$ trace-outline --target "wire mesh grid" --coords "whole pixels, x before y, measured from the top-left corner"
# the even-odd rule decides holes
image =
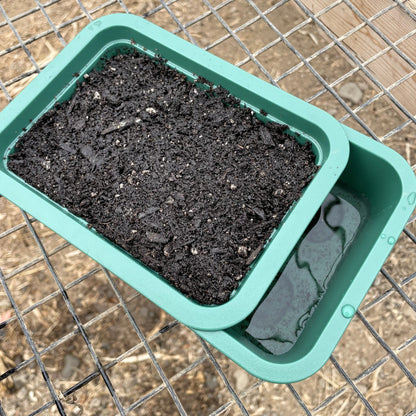
[[[416,215],[411,217],[396,246],[329,361],[317,374],[304,381],[287,385],[275,385],[256,379],[242,370],[183,325],[173,319],[61,238],[6,200],[0,197],[0,278],[3,289],[0,293],[0,415],[47,414],[95,415],[162,414],[345,415],[416,415]],[[416,169],[416,6],[413,0],[380,0],[369,2],[358,0],[283,0],[279,1],[227,0],[165,0],[140,2],[136,0],[53,0],[46,2],[1,0],[0,10],[0,107],[4,107],[87,23],[102,15],[119,12],[141,15],[191,42],[324,109],[346,124],[394,148]]]

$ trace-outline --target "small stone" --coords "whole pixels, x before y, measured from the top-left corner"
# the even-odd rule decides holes
[[[192,255],[197,255],[198,253],[198,252],[197,248],[193,247],[192,246],[191,251],[190,249]]]
[[[237,393],[245,390],[249,384],[249,377],[246,371],[245,371],[241,369],[238,369],[234,371],[233,376],[235,380]]]
[[[359,104],[361,101],[363,94],[361,90],[357,84],[352,82],[348,82],[348,83],[343,84],[341,88],[337,91],[341,97],[350,101],[354,104]]]
[[[41,163],[43,167],[47,170],[49,170],[51,165],[51,161],[47,160],[46,160]]]
[[[246,246],[239,246],[237,251],[239,256],[245,258],[247,258],[248,254],[248,251]]]
[[[102,407],[102,404],[101,399],[97,398],[93,398],[90,402],[90,407],[93,408],[98,408]]]
[[[13,379],[14,387],[16,390],[24,389],[27,383],[27,376],[25,373],[21,373],[17,372],[19,373],[13,375]]]
[[[163,253],[165,257],[170,257],[171,253],[172,255],[172,251],[173,249],[172,244],[168,244],[164,246]]]
[[[147,107],[145,111],[150,114],[156,114],[157,112],[157,110],[156,109],[152,107]]]
[[[146,232],[146,236],[149,241],[155,243],[166,243],[170,240],[163,235],[163,234],[152,232]]]
[[[171,205],[175,202],[174,198],[172,196],[168,196],[168,197],[165,202],[166,204]]]
[[[27,399],[28,395],[28,392],[26,388],[21,388],[16,394],[16,398],[19,400],[23,400]]]
[[[230,187],[231,190],[233,190],[237,189],[237,186],[235,184],[231,184]]]
[[[78,406],[75,406],[72,410],[72,415],[74,416],[78,416],[82,414],[83,412],[82,408]]]
[[[218,381],[216,376],[208,374],[206,377],[206,382],[205,382],[207,387],[211,390],[215,390],[215,389],[218,385]]]
[[[67,380],[70,379],[73,374],[80,364],[80,359],[70,354],[66,354],[64,360],[64,367],[62,371],[62,377]]]
[[[99,92],[97,91],[95,91],[94,94],[93,99],[96,100],[100,100],[101,98],[101,96]]]

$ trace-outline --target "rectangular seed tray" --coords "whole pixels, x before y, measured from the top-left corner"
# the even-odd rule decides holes
[[[194,328],[205,330],[216,330],[230,327],[245,318],[254,309],[330,190],[346,166],[349,153],[349,143],[342,126],[327,113],[261,80],[137,16],[122,14],[116,14],[98,19],[82,30],[75,38],[0,114],[0,154],[4,156],[0,169],[0,193],[46,225],[136,289],[175,318]],[[204,306],[187,298],[156,273],[146,267],[127,253],[87,227],[87,223],[69,212],[23,181],[7,169],[7,156],[13,149],[23,130],[28,128],[57,102],[68,100],[74,91],[77,81],[93,69],[103,67],[103,59],[128,51],[133,48],[152,56],[158,54],[167,60],[167,64],[193,79],[200,75],[216,85],[223,86],[258,114],[263,110],[268,113],[267,119],[287,124],[300,142],[311,141],[317,164],[321,167],[299,201],[293,206],[267,244],[261,255],[227,303],[217,306]]]
[[[350,157],[346,168],[337,183],[337,187],[347,189],[366,205],[367,217],[361,224],[352,244],[342,257],[329,283],[328,288],[293,347],[283,355],[273,355],[263,350],[248,338],[239,324],[226,330],[213,332],[201,331],[196,332],[242,367],[255,376],[265,380],[277,383],[292,383],[311,376],[325,364],[348,325],[394,245],[416,204],[416,179],[409,165],[394,151],[345,126],[344,128],[350,140]]]

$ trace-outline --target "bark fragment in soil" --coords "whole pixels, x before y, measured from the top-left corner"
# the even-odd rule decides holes
[[[118,55],[110,59],[102,72],[91,72],[78,87],[72,99],[47,112],[20,140],[8,163],[9,169],[76,215],[84,219],[100,233],[127,251],[164,277],[184,294],[204,304],[221,304],[227,300],[291,205],[297,200],[317,169],[309,143],[303,146],[285,132],[287,126],[270,123],[265,125],[254,117],[250,109],[238,108],[239,101],[222,88],[204,91],[175,71],[143,55]]]

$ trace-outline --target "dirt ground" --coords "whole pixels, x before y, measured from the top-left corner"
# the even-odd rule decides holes
[[[74,323],[34,240],[26,226],[19,227],[24,221],[19,209],[3,198],[0,199],[0,266],[37,347],[42,351],[42,359],[57,391],[63,392],[95,371],[96,367],[80,334],[75,332]],[[52,265],[68,291],[69,298],[86,329],[94,349],[102,363],[109,366],[108,373],[123,406],[127,406],[163,384],[126,315],[123,311],[104,271],[93,261],[40,223],[34,221],[33,226],[50,256]],[[135,319],[147,338],[156,356],[188,414],[210,414],[233,399],[204,350],[202,344],[191,330],[180,324],[163,333],[158,332],[174,319],[115,277],[115,282]],[[334,357],[353,379],[381,360],[383,364],[369,375],[357,379],[357,386],[379,415],[405,415],[416,408],[416,389],[356,316],[334,351]],[[0,288],[0,321],[11,321],[0,333],[0,374],[21,364],[18,371],[0,382],[0,401],[6,415],[28,415],[50,400],[50,395],[4,290]],[[415,312],[379,273],[363,304],[362,313],[415,376],[416,372]],[[251,415],[292,416],[304,414],[287,386],[260,382],[213,348],[210,349]],[[293,385],[308,408],[321,416],[370,415],[359,398],[329,361],[317,374]],[[256,57],[266,70],[266,75],[251,61],[246,59],[247,54],[233,39],[229,38],[208,50],[264,79],[278,77],[299,63],[298,58],[280,42]],[[63,400],[68,415],[115,415],[118,411],[101,378],[97,377]],[[21,48],[1,56],[1,51],[18,43],[8,25],[0,27],[0,78],[13,98],[35,75],[7,85],[9,81],[35,68]],[[380,138],[405,121],[385,98],[380,98],[357,114]],[[384,267],[397,284],[416,272],[415,245],[403,233]],[[78,16],[79,20],[58,30],[67,43],[88,21],[75,0],[62,0],[46,8],[49,17],[56,26]],[[304,65],[279,82],[279,87],[306,100],[322,89],[321,85]],[[333,47],[311,63],[327,81],[332,82],[350,70],[353,65]],[[309,23],[288,38],[307,57],[327,44],[329,39],[313,24]],[[202,47],[208,47],[227,33],[216,17],[211,15],[188,28],[190,36]],[[239,38],[252,53],[275,40],[276,35],[264,22],[257,21],[238,32]],[[412,166],[416,166],[416,127],[410,124],[384,141],[401,154]],[[144,415],[173,415],[177,412],[167,389],[162,389],[129,414]],[[47,64],[63,46],[56,34],[52,33],[30,43],[27,47],[40,68]],[[234,30],[257,15],[246,1],[235,0],[219,10],[219,15]],[[270,19],[284,34],[306,18],[293,2],[288,2],[270,14]],[[13,23],[22,39],[26,40],[49,29],[49,24],[41,12],[37,11]],[[209,10],[199,0],[172,2],[170,9],[181,22],[187,22]],[[362,92],[361,104],[379,92],[360,71],[335,87],[338,91],[345,82],[354,82]],[[345,110],[328,91],[312,102],[339,119],[345,115]],[[2,0],[1,5],[12,18],[36,6],[34,1]],[[123,0],[132,13],[141,14],[159,5],[158,1]],[[165,9],[149,16],[149,20],[173,32],[177,26]],[[416,298],[416,278],[401,286],[413,303]],[[123,10],[119,3],[115,3],[93,14],[93,18]],[[104,2],[97,0],[86,0],[81,3],[90,11]],[[276,2],[263,0],[255,2],[262,11]],[[202,361],[179,378],[176,374],[198,360]],[[242,414],[235,404],[220,414]],[[338,396],[327,406],[317,407],[335,392]],[[361,131],[361,127],[349,117],[345,123]],[[0,94],[0,110],[7,102],[5,95]],[[59,414],[52,407],[41,414]],[[407,227],[416,234],[416,222]],[[385,296],[381,302],[370,304],[381,296]],[[42,300],[41,305],[31,310],[31,306]],[[18,228],[14,233],[8,232],[13,226]],[[46,348],[57,341],[55,349]],[[403,346],[412,336],[414,341]],[[356,104],[347,102],[354,109]]]

